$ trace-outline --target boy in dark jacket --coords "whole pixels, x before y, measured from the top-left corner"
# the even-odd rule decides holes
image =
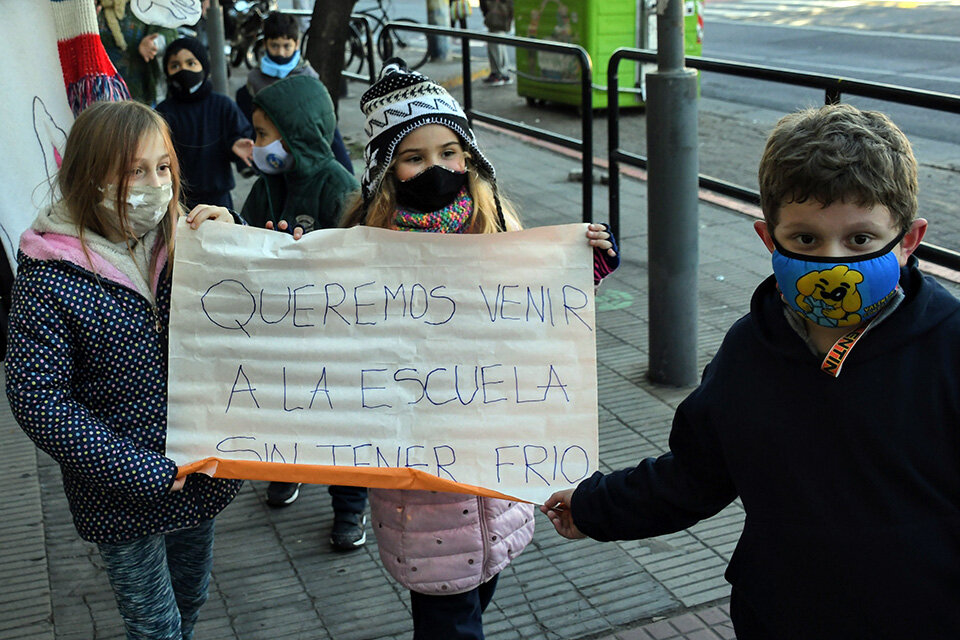
[[[169,44],[164,54],[163,65],[166,74],[169,97],[155,107],[170,126],[184,182],[185,202],[189,211],[198,204],[211,204],[233,209],[231,190],[236,186],[231,164],[238,159],[250,164],[253,146],[252,127],[233,101],[225,95],[213,92],[209,75],[210,66],[206,50],[196,38],[183,37]]]
[[[253,121],[256,137],[253,154],[254,162],[263,173],[254,184],[240,214],[251,225],[293,232],[295,238],[314,230],[336,227],[346,200],[360,186],[334,157],[331,147],[336,120],[332,101],[321,81],[301,74],[265,87],[254,99]],[[335,516],[331,545],[340,550],[356,549],[365,542],[364,515],[367,494],[365,488],[332,486],[330,490]],[[299,485],[295,483],[270,482],[267,492],[267,503],[279,508],[293,503],[298,496]]]
[[[739,496],[746,513],[744,529],[725,576],[732,583],[731,614],[738,639],[951,638],[960,627],[960,434],[960,303],[920,269],[913,254],[928,225],[917,217],[917,165],[908,140],[886,116],[845,105],[830,105],[785,116],[769,137],[759,170],[763,219],[754,226],[773,257],[773,274],[756,289],[749,314],[732,327],[697,388],[680,404],[674,419],[668,453],[629,469],[585,479],[575,490],[557,492],[541,507],[561,535],[606,540],[643,538],[678,531],[715,514]]]

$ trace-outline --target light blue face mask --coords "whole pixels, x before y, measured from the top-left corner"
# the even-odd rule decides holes
[[[296,67],[300,60],[301,55],[299,49],[294,52],[290,60],[284,64],[279,64],[272,59],[269,55],[263,55],[260,62],[260,68],[261,72],[268,76],[279,78],[284,78]]]
[[[875,316],[896,293],[900,276],[899,260],[892,250],[902,239],[905,233],[900,233],[894,240],[879,250],[862,256],[834,257],[819,257],[788,252],[774,239],[775,250],[772,256],[774,274],[783,299],[798,314],[820,326],[837,328],[855,326]]]

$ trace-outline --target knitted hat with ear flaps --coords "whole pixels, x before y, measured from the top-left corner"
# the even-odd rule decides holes
[[[365,131],[369,139],[364,152],[366,168],[361,181],[364,200],[371,201],[393,159],[396,147],[405,136],[417,128],[429,124],[441,124],[454,131],[466,146],[471,156],[471,161],[481,175],[491,181],[495,182],[495,170],[479,149],[462,107],[444,88],[422,74],[409,70],[401,58],[393,58],[385,62],[378,79],[361,97],[361,108],[366,118]]]

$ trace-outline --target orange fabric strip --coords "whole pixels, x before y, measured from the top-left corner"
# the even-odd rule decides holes
[[[370,468],[299,464],[207,458],[178,467],[178,478],[192,473],[202,473],[216,478],[309,483],[314,484],[358,486],[372,488],[429,490],[468,494],[519,501],[523,500],[488,489],[440,478],[417,469],[407,468]]]

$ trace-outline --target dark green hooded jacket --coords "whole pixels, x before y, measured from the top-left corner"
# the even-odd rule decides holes
[[[254,98],[254,106],[262,109],[278,129],[285,145],[294,157],[294,166],[285,173],[259,176],[244,204],[241,215],[252,226],[264,227],[267,221],[279,222],[286,219],[290,230],[299,225],[306,232],[336,226],[350,194],[360,188],[357,181],[336,159],[331,149],[336,123],[333,103],[323,84],[315,78],[303,75],[281,80],[260,91]]]

